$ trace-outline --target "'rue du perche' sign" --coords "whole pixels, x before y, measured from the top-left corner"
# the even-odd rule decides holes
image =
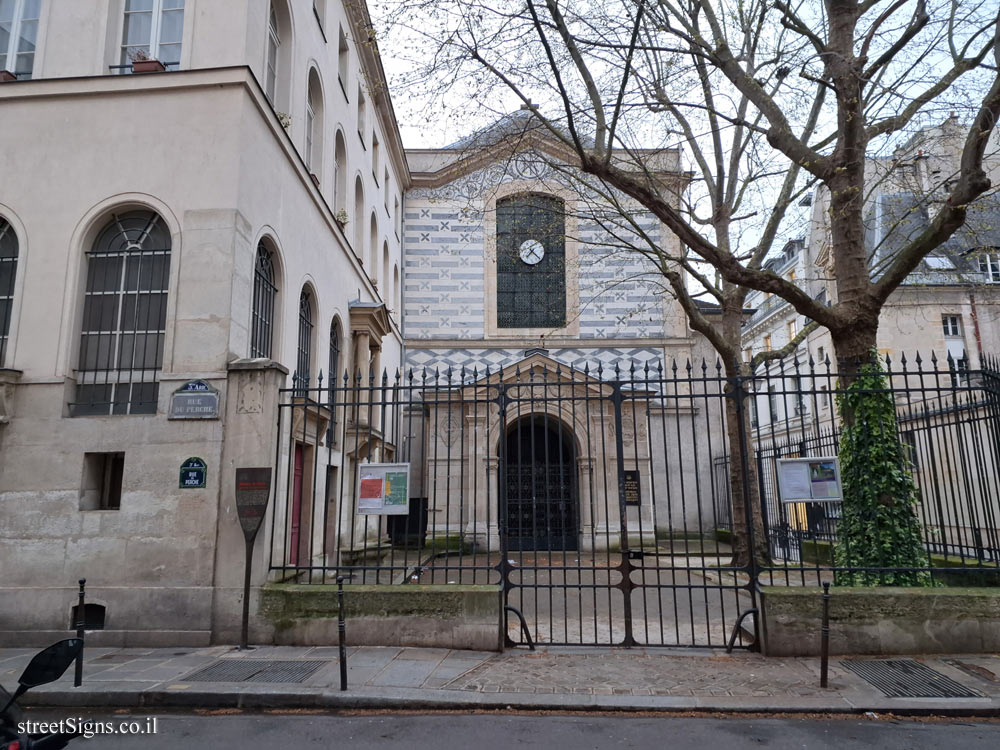
[[[185,383],[172,394],[168,417],[170,419],[219,419],[219,394],[217,390],[202,380],[192,380]]]

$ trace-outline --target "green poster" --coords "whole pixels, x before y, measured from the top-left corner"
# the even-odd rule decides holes
[[[408,488],[407,484],[408,476],[407,472],[386,472],[385,477],[384,506],[406,506],[408,498]]]

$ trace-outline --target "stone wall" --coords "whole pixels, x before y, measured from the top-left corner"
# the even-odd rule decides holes
[[[1000,650],[1000,592],[995,589],[947,587],[933,588],[878,587],[874,588],[832,587],[830,602],[830,654],[988,653]],[[763,621],[763,650],[767,656],[810,656],[819,654],[822,617],[822,589],[817,587],[763,587],[761,598]]]
[[[502,647],[500,623],[501,599],[498,587],[483,585],[415,585],[395,586],[349,585],[344,587],[348,645],[410,646],[499,651]],[[338,641],[338,614],[337,587],[333,585],[310,585],[276,584],[261,588],[259,624],[266,623],[273,631],[274,643],[300,645],[335,645]]]

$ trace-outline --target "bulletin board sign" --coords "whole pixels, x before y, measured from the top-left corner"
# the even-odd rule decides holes
[[[358,513],[364,515],[405,515],[409,513],[409,493],[410,463],[369,463],[358,466],[358,488],[357,505]]]
[[[839,459],[835,456],[777,459],[778,486],[781,502],[786,503],[809,502],[841,502],[843,497]]]

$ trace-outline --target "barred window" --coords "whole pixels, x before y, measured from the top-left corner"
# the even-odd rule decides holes
[[[565,229],[564,203],[561,199],[552,196],[522,195],[497,201],[497,327],[502,328],[560,327],[566,326]]]
[[[296,371],[295,376],[302,389],[308,388],[310,383],[312,338],[314,325],[313,320],[313,310],[312,297],[309,291],[304,289],[300,296]]]
[[[13,299],[18,257],[18,241],[13,229],[6,220],[0,217],[0,368],[5,366],[9,332],[13,310]]]
[[[251,323],[250,356],[256,358],[271,358],[275,302],[277,291],[272,254],[263,242],[258,245],[255,265]]]
[[[87,270],[75,401],[71,406],[72,415],[156,414],[160,370],[162,365],[169,277],[171,243],[169,231],[161,217],[150,211],[132,211],[115,215],[100,233],[87,257]]]

